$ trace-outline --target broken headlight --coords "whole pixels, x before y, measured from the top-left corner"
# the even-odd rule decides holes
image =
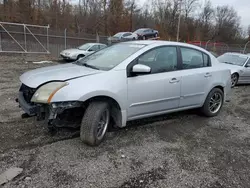
[[[69,84],[66,82],[50,82],[40,87],[35,93],[32,97],[31,102],[40,103],[50,103],[51,100],[55,93],[62,88]]]

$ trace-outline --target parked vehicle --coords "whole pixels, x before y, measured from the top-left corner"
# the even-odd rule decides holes
[[[230,69],[231,73],[231,77],[232,87],[233,87],[238,84],[249,84],[250,82],[250,55],[248,55],[237,53],[224,53],[224,54],[220,56],[217,58],[221,64],[223,66]]]
[[[118,33],[113,36],[108,38],[108,42],[112,42],[110,43],[115,42],[126,41],[133,40],[137,40],[138,38],[139,37],[135,34],[131,32],[120,32]]]
[[[138,35],[138,39],[141,40],[145,40],[149,38],[157,37],[159,36],[159,32],[156,30],[148,28],[142,28],[137,30],[133,32],[137,35]]]
[[[71,121],[75,122],[74,126],[80,126],[80,137],[83,142],[90,145],[95,146],[101,143],[105,136],[107,130],[109,126],[120,127],[125,127],[128,121],[179,111],[196,108],[199,108],[204,115],[210,117],[216,116],[220,111],[231,90],[231,75],[229,70],[219,66],[214,67],[214,64],[219,64],[218,60],[209,52],[199,47],[189,44],[174,42],[149,40],[151,41],[136,41],[124,42],[112,45],[73,63],[53,66],[41,68],[24,73],[20,78],[22,84],[19,91],[19,95],[17,100],[22,109],[26,112],[25,116],[36,116],[38,120],[46,120],[49,130],[54,130],[55,127],[62,126],[65,121],[67,126],[71,126]]]
[[[100,43],[87,43],[75,48],[63,50],[60,54],[63,59],[68,60],[77,60],[88,55],[100,50],[106,47],[107,47],[107,45]]]

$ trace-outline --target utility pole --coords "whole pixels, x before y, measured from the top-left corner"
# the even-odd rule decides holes
[[[179,9],[179,16],[178,21],[177,34],[177,38],[176,39],[178,43],[179,41],[179,37],[180,27],[181,13],[182,12],[181,9],[182,4],[182,0],[178,0],[180,1],[179,4],[180,2]]]

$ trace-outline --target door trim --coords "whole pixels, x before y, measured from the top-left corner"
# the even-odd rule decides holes
[[[129,106],[129,107],[133,107],[137,106],[150,104],[155,103],[167,101],[173,100],[180,99],[180,97],[171,97],[167,98],[159,99],[148,101],[138,103],[134,103]]]

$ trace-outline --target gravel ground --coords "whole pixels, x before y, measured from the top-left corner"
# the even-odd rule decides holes
[[[250,187],[250,99],[250,86],[239,86],[233,90],[232,101],[224,105],[223,109],[218,117],[210,118],[202,117],[191,111],[162,116],[144,120],[131,122],[127,128],[108,133],[106,141],[98,147],[94,148],[82,144],[79,138],[79,131],[66,129],[62,129],[54,136],[50,136],[43,127],[38,124],[33,118],[25,119],[20,118],[22,111],[15,102],[19,85],[18,77],[27,70],[42,66],[48,66],[48,64],[38,65],[29,62],[25,63],[24,59],[16,57],[1,57],[0,62],[0,167],[0,173],[11,167],[22,167],[24,172],[2,187],[8,188],[13,187],[34,187],[38,188],[53,187],[88,187],[113,187],[117,188],[134,187],[158,188],[169,187],[192,187],[223,188]]]

